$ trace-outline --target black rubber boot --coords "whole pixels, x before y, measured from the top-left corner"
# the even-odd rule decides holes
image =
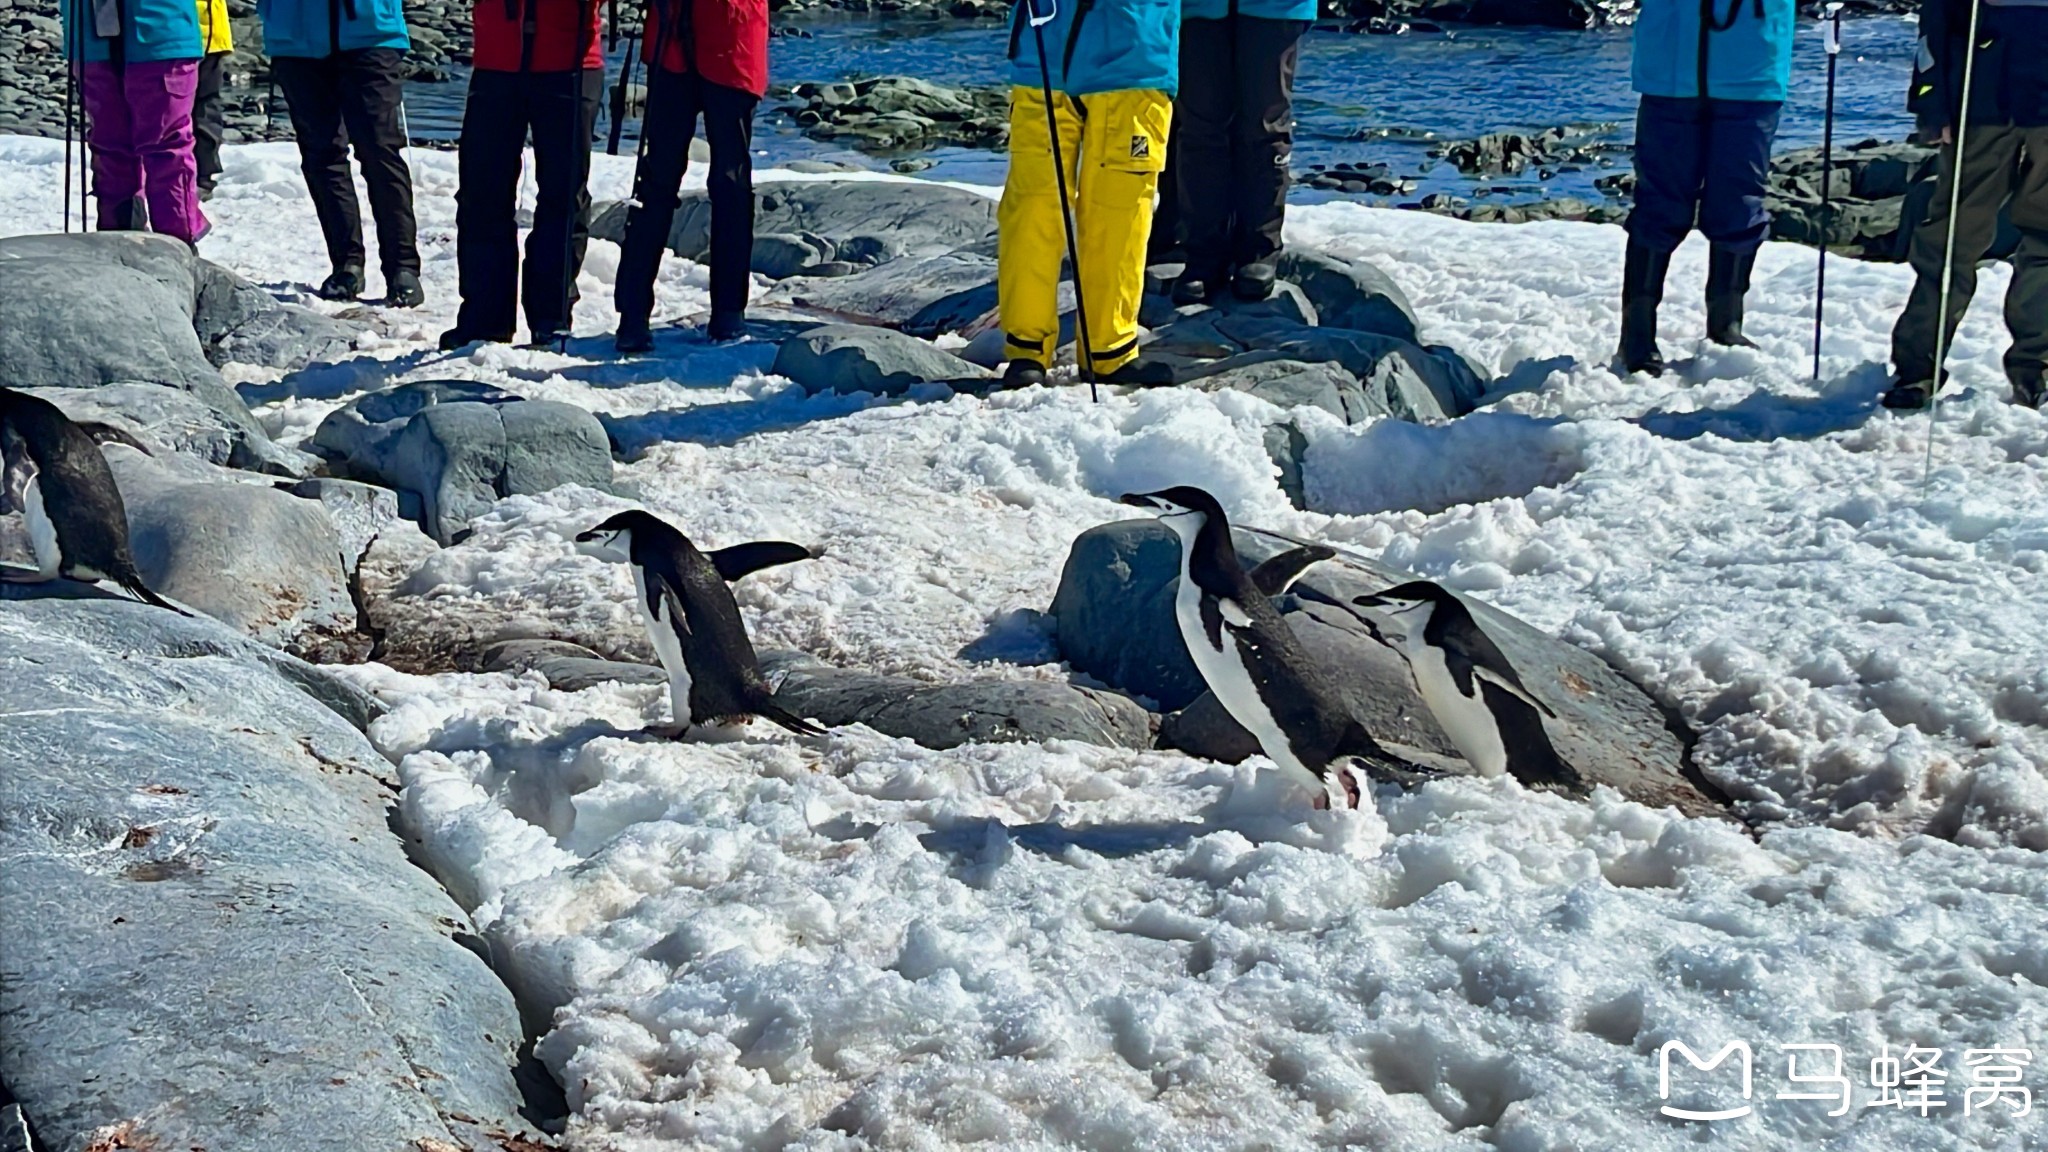
[[[317,294],[320,298],[331,301],[353,301],[359,297],[364,287],[364,273],[360,266],[348,265],[337,269],[318,287]]]
[[[111,225],[101,230],[114,231],[147,231],[150,225],[146,201],[138,195],[113,206]]]
[[[637,355],[652,351],[653,343],[649,321],[645,318],[632,318],[622,316],[615,332],[615,351],[621,355]]]
[[[1738,252],[1716,246],[1710,249],[1709,271],[1706,289],[1707,335],[1712,343],[1731,347],[1757,347],[1742,332],[1745,299],[1756,257],[1755,252]]]
[[[405,268],[386,273],[387,295],[387,306],[406,308],[418,307],[424,303],[424,292],[418,274]]]
[[[749,330],[743,311],[714,310],[706,328],[706,339],[713,343],[724,343],[746,339]]]
[[[1177,307],[1208,303],[1214,294],[1221,278],[1217,274],[1195,269],[1190,265],[1175,282],[1172,293],[1172,301]]]
[[[1656,342],[1657,318],[1671,257],[1669,253],[1655,252],[1631,240],[1626,251],[1623,290],[1623,314],[1619,356],[1627,372],[1661,376],[1666,367]]]
[[[1276,265],[1262,261],[1240,265],[1232,279],[1232,293],[1240,300],[1250,302],[1264,300],[1271,296],[1277,279]]]
[[[1002,378],[1002,386],[1006,389],[1020,389],[1044,384],[1047,378],[1045,366],[1035,361],[1021,358],[1009,361]]]
[[[2013,375],[2011,379],[2013,387],[2013,402],[2021,406],[2048,412],[2048,370]]]

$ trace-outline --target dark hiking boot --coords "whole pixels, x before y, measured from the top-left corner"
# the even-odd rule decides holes
[[[441,351],[453,351],[475,343],[500,343],[509,344],[513,338],[513,333],[474,333],[458,326],[444,331],[439,337],[438,346]]]
[[[1881,396],[1881,404],[1888,409],[1906,411],[1918,411],[1928,407],[1932,399],[1934,386],[1931,380],[1897,381]]]
[[[386,273],[387,293],[387,306],[401,308],[417,308],[425,302],[424,292],[418,274],[408,269],[400,269]]]
[[[332,301],[353,301],[359,297],[364,287],[364,273],[360,266],[349,265],[335,270],[315,291],[321,299]]]
[[[2037,410],[2048,411],[2048,369],[2031,373],[2012,376],[2013,393],[2012,402],[2021,406]]]
[[[531,339],[523,347],[530,350],[540,350],[555,351],[564,350],[572,334],[568,328],[551,326],[544,329],[531,331]]]
[[[1710,250],[1709,272],[1706,289],[1707,334],[1709,341],[1722,346],[1755,348],[1756,344],[1743,334],[1744,305],[1756,257],[1754,251],[1745,253],[1713,246]]]
[[[1126,364],[1111,372],[1100,375],[1099,380],[1103,383],[1121,386],[1144,387],[1166,386],[1175,383],[1172,366],[1164,362],[1139,359]]]
[[[203,203],[208,202],[213,198],[215,191],[215,185],[208,183],[200,183],[197,187],[197,199]]]
[[[1216,291],[1219,277],[1189,268],[1175,282],[1172,293],[1172,301],[1177,306],[1188,306],[1208,303]]]
[[[100,231],[145,231],[149,229],[149,217],[146,201],[139,195],[113,205],[102,223]]]
[[[645,319],[622,318],[615,333],[615,351],[621,355],[637,355],[650,352],[654,345],[649,322]]]
[[[1002,379],[1002,386],[1006,389],[1019,389],[1046,384],[1047,375],[1045,367],[1036,361],[1021,358],[1011,360],[1006,367]]]
[[[1255,262],[1240,266],[1234,275],[1231,286],[1233,294],[1237,299],[1248,302],[1265,300],[1272,294],[1277,278],[1277,272],[1273,263]]]
[[[1670,254],[1656,252],[1631,241],[1627,248],[1624,271],[1622,328],[1618,356],[1627,372],[1662,376],[1665,364],[1656,342],[1657,315],[1670,262]]]
[[[706,329],[706,338],[713,343],[727,343],[746,339],[749,334],[748,325],[743,311],[713,311]]]

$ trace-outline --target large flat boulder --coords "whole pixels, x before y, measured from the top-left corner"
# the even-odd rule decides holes
[[[322,506],[262,483],[237,482],[231,474],[202,465],[174,469],[123,444],[104,447],[128,513],[131,546],[138,566],[150,588],[263,643],[323,663],[361,660],[371,644],[357,628],[357,610],[349,589],[341,538]]]
[[[912,330],[908,324],[941,302],[972,294],[977,303],[985,293],[992,308],[996,269],[994,258],[973,253],[950,253],[931,257],[897,259],[849,276],[833,278],[803,278],[780,283],[762,297],[762,302],[823,310],[881,325],[909,330],[913,335],[928,338],[947,328],[941,327]]]
[[[821,235],[842,251],[855,244],[876,244],[889,256],[932,256],[994,242],[996,200],[972,191],[921,181],[815,180],[756,184],[756,234]],[[686,258],[703,262],[708,257],[711,232],[708,194],[700,190],[684,194],[670,231],[669,249]],[[628,210],[625,202],[611,202],[593,207],[591,235],[622,243]]]
[[[1220,760],[1239,758],[1253,750],[1248,737],[1210,699],[1174,622],[1172,600],[1178,579],[1180,546],[1170,530],[1151,519],[1102,524],[1075,539],[1052,608],[1060,652],[1072,669],[1155,703],[1164,711],[1187,710],[1162,727],[1163,740]],[[1597,657],[1475,599],[1464,598],[1479,623],[1507,656],[1531,692],[1556,712],[1560,720],[1546,725],[1555,748],[1592,785],[1604,784],[1645,805],[1676,807],[1689,814],[1724,814],[1724,803],[1686,761],[1686,748],[1655,701]],[[1430,770],[1470,771],[1439,729],[1399,657],[1375,641],[1348,608],[1352,599],[1416,577],[1368,559],[1344,554],[1309,568],[1290,593],[1276,602],[1311,654],[1332,673],[1356,718],[1384,742]],[[1241,559],[1249,566],[1300,542],[1256,529],[1236,528],[1232,535]]]
[[[111,384],[156,384],[185,391],[213,410],[232,432],[231,461],[235,466],[287,474],[303,471],[303,459],[277,448],[215,367],[194,317],[207,317],[210,335],[221,336],[255,320],[242,314],[257,306],[219,278],[229,274],[197,258],[180,242],[144,233],[93,233],[67,236],[39,235],[0,239],[0,369],[0,378],[19,388],[94,388]],[[201,310],[202,286],[215,303]]]
[[[362,694],[216,625],[129,602],[46,600],[0,603],[0,719],[8,735],[0,751],[0,1005],[0,1076],[44,1146],[54,1150],[300,1148],[325,1152],[512,1149],[514,1138],[530,1138],[512,1068],[522,1029],[511,995],[463,940],[471,930],[464,912],[408,856],[387,825],[397,780],[351,720],[366,720]],[[339,713],[302,687],[319,681]]]
[[[990,377],[989,371],[902,332],[858,324],[823,325],[782,341],[770,372],[789,378],[813,395],[825,392],[899,395],[919,384],[980,380]]]
[[[599,419],[584,409],[549,401],[532,401],[473,381],[416,381],[360,397],[329,414],[309,443],[352,478],[383,485],[410,495],[421,527],[445,545],[466,531],[469,521],[506,496],[541,493],[571,483],[608,491],[612,478],[611,444]]]

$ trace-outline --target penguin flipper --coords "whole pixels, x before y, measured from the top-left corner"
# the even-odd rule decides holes
[[[1320,545],[1303,545],[1271,557],[1254,567],[1248,575],[1255,587],[1266,596],[1277,596],[1285,592],[1310,565],[1333,558],[1336,554],[1333,549]]]
[[[155,455],[154,451],[133,434],[111,423],[98,421],[82,421],[76,423],[78,428],[85,433],[97,444],[119,443],[151,456]]]
[[[1418,766],[1390,752],[1378,743],[1355,719],[1348,726],[1340,738],[1332,760],[1348,758],[1358,762],[1371,777],[1393,783],[1405,788],[1411,788],[1439,777],[1441,773]]]
[[[707,555],[722,579],[729,583],[767,567],[815,558],[819,554],[798,544],[782,541],[755,541],[711,552]]]

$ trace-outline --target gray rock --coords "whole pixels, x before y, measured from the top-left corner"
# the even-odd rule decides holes
[[[513,394],[465,381],[420,381],[363,396],[328,415],[310,442],[355,477],[413,494],[420,502],[421,525],[439,542],[449,542],[501,498],[517,494],[535,494],[571,483],[607,490],[612,476],[610,445],[602,424],[586,410],[554,402],[525,400]]]
[[[39,388],[38,395],[54,403],[75,421],[104,423],[130,433],[155,450],[166,450],[225,467],[251,463],[245,450],[247,429],[193,393],[167,385],[143,383],[115,383],[93,388]],[[307,454],[272,444],[267,458],[287,464],[294,475],[311,469],[317,461]]]
[[[750,270],[774,280],[783,280],[803,274],[806,268],[822,261],[826,256],[800,236],[780,233],[756,233],[751,251]]]
[[[891,327],[899,327],[916,336],[927,339],[949,329],[921,322],[928,312],[964,295],[986,296],[992,308],[996,272],[994,259],[979,255],[952,253],[932,257],[895,259],[868,270],[828,281],[805,278],[781,283],[763,296],[762,303],[821,309]]]
[[[578,691],[608,683],[650,684],[667,682],[664,669],[654,665],[606,659],[593,650],[566,641],[522,638],[501,641],[483,649],[482,671],[517,673],[536,671],[557,691]]]
[[[1172,619],[1172,596],[1178,580],[1179,545],[1169,530],[1150,519],[1101,525],[1076,538],[1051,609],[1062,655],[1075,671],[1188,714],[1163,727],[1162,738],[1224,758],[1249,752],[1242,737],[1196,704],[1206,691]],[[1558,752],[1593,784],[1605,784],[1646,805],[1673,805],[1690,814],[1722,814],[1722,801],[1701,788],[1702,779],[1685,765],[1683,745],[1654,701],[1592,654],[1548,635],[1482,602],[1466,599],[1476,618],[1512,662],[1529,690],[1560,715],[1549,731]],[[1278,605],[1312,654],[1332,671],[1355,715],[1373,734],[1426,767],[1466,770],[1424,706],[1399,658],[1372,639],[1347,609],[1352,599],[1415,577],[1360,557],[1346,555],[1311,567]],[[1288,536],[1240,527],[1232,535],[1241,558],[1249,565],[1299,543]]]
[[[1319,324],[1418,342],[1417,325],[1412,305],[1392,279],[1368,262],[1347,260],[1304,249],[1287,249],[1275,264],[1281,277],[1297,285],[1315,307]]]
[[[124,602],[44,600],[0,604],[0,708],[9,738],[0,745],[0,949],[0,1076],[47,1148],[301,1148],[322,1152],[504,1147],[513,1137],[530,1138],[512,1068],[522,1029],[511,995],[463,940],[467,917],[408,857],[386,822],[396,784],[391,768],[357,731],[274,668],[278,657],[212,623]]]
[[[353,577],[364,553],[376,538],[401,520],[397,493],[392,490],[358,482],[329,477],[315,477],[280,487],[294,496],[319,503],[337,534],[344,566],[349,576]]]
[[[757,185],[756,233],[817,234],[840,246],[858,237],[885,237],[903,255],[931,256],[993,241],[995,234],[995,200],[977,193],[931,182],[824,181],[766,183]],[[680,256],[701,261],[708,256],[711,232],[708,194],[699,190],[684,195],[670,233],[669,247]],[[622,243],[627,212],[623,201],[593,207],[591,235]]]
[[[986,379],[991,373],[915,338],[893,330],[852,325],[826,325],[789,338],[780,347],[771,371],[795,381],[811,394],[827,392],[899,395],[916,384]]]
[[[1307,326],[1273,312],[1198,310],[1155,330],[1141,357],[1148,362],[1166,364],[1182,382],[1275,359],[1314,363],[1336,363],[1359,380],[1369,397],[1351,420],[1384,411],[1415,422],[1435,422],[1470,411],[1482,399],[1488,384],[1457,352],[1441,346],[1424,347],[1400,338],[1339,328]],[[1247,353],[1267,355],[1236,360]]]
[[[358,660],[368,653],[369,640],[359,633],[338,532],[320,507],[266,485],[196,477],[171,470],[123,445],[105,449],[128,511],[131,543],[137,563],[150,588],[261,642],[322,663]]]
[[[1186,382],[1204,391],[1238,390],[1285,408],[1308,406],[1320,408],[1351,424],[1389,413],[1381,393],[1367,390],[1356,377],[1335,361],[1307,362],[1288,358],[1281,353],[1259,352],[1224,359]]]
[[[944,685],[831,667],[803,653],[769,652],[762,655],[763,672],[778,681],[777,696],[786,708],[830,726],[861,723],[887,735],[910,739],[924,747],[942,749],[968,743],[1070,740],[1112,747],[1142,748],[1151,746],[1151,722],[1143,707],[1117,693],[1051,681],[983,679]]]
[[[231,464],[290,475],[303,468],[302,458],[278,450],[208,359],[194,322],[201,280],[213,281],[190,250],[176,240],[145,233],[91,233],[78,235],[35,235],[0,240],[0,316],[0,378],[19,388],[87,388],[118,383],[154,383],[186,391],[213,410],[233,433]]]

